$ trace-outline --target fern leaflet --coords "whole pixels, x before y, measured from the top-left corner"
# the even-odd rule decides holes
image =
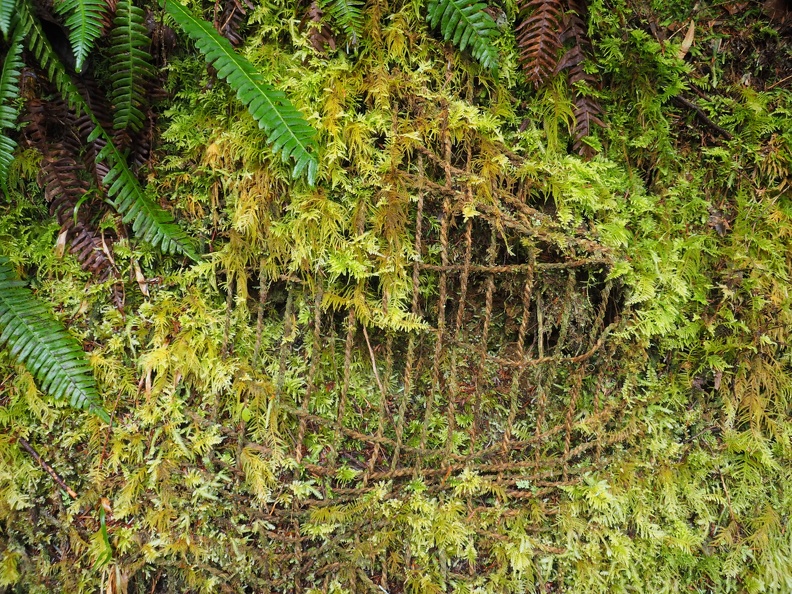
[[[14,157],[13,153],[16,147],[16,142],[4,133],[5,129],[13,128],[17,117],[17,110],[10,104],[18,95],[19,91],[18,84],[21,70],[23,66],[21,55],[23,47],[23,39],[27,31],[20,23],[16,22],[11,41],[11,45],[4,61],[2,72],[0,76],[0,186],[6,187],[8,170]]]
[[[147,49],[150,43],[144,21],[143,10],[133,5],[131,0],[119,0],[116,11],[115,26],[111,38],[111,75],[112,89],[111,99],[115,107],[113,128],[116,130],[129,129],[135,133],[142,128],[145,116],[140,108],[145,99],[145,79],[153,75],[153,69],[151,65],[151,57]]]
[[[63,0],[55,4],[55,9],[58,14],[66,17],[65,24],[69,32],[69,38],[74,54],[76,62],[75,69],[77,73],[82,72],[83,67],[97,37],[101,35],[104,24],[106,5],[104,0]]]
[[[0,347],[5,346],[13,358],[23,364],[39,383],[42,390],[56,399],[67,399],[72,407],[89,410],[106,422],[110,421],[109,414],[98,404],[99,396],[93,376],[80,343],[75,340],[63,326],[17,277],[8,258],[0,256]]]
[[[428,7],[427,20],[432,28],[440,27],[440,31],[446,41],[450,41],[463,51],[469,46],[473,56],[485,68],[495,73],[498,67],[498,55],[497,50],[492,43],[497,34],[497,26],[492,17],[484,10],[488,5],[476,0],[430,0]]]
[[[318,167],[316,152],[315,132],[302,115],[291,103],[283,92],[275,89],[266,83],[253,65],[246,59],[235,52],[230,42],[219,34],[211,24],[194,16],[177,0],[159,0],[171,17],[196,44],[208,63],[217,69],[219,78],[225,79],[236,92],[238,98],[265,131],[274,153],[280,153],[284,161],[291,158],[296,162],[292,174],[295,178],[306,172],[309,185],[314,185]]]

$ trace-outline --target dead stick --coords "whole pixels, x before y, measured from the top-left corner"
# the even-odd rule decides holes
[[[23,438],[19,437],[17,441],[41,466],[65,492],[74,499],[78,498],[77,493],[67,485],[64,481],[50,465],[46,463],[31,445]]]
[[[384,399],[386,393],[382,383],[380,379],[376,362],[374,352],[371,346],[365,325],[362,326],[365,340],[368,348],[376,381]]]
[[[703,109],[691,101],[681,96],[677,96],[672,99],[677,103],[694,111],[699,118],[707,125],[723,136],[728,140],[732,140],[732,136],[729,132],[709,118],[709,116],[705,113]]]
[[[106,455],[107,448],[112,430],[113,428],[115,415],[118,403],[120,399],[120,393],[115,402],[111,415],[111,419],[107,429],[107,431],[102,450],[99,463],[99,469],[103,468],[103,463],[105,459]]]
[[[783,83],[792,79],[792,75],[790,75],[776,82],[765,89],[767,91],[771,90],[777,86]]]

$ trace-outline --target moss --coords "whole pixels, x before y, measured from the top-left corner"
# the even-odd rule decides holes
[[[743,42],[768,23],[763,16],[679,3],[653,7],[591,2],[588,19],[595,54],[586,67],[603,83],[595,92],[607,120],[590,144],[602,150],[588,161],[573,152],[575,90],[562,75],[537,91],[519,73],[510,27],[499,37],[500,67],[498,78],[433,37],[415,5],[367,6],[359,45],[318,54],[295,24],[292,7],[268,3],[253,10],[244,51],[269,81],[285,91],[318,132],[320,165],[315,189],[293,179],[251,117],[220,82],[199,80],[189,49],[169,64],[175,95],[160,121],[162,138],[148,175],[148,192],[167,200],[211,255],[189,267],[132,240],[116,243],[115,259],[125,291],[124,313],[114,309],[107,285],[91,284],[70,255],[58,260],[50,250],[55,231],[26,203],[41,201],[22,178],[0,220],[0,252],[14,251],[38,266],[38,292],[84,341],[113,426],[44,402],[26,373],[1,359],[0,436],[0,584],[21,591],[89,591],[128,580],[129,591],[478,592],[785,592],[792,581],[788,533],[790,439],[790,202],[792,103],[781,63],[770,63],[748,81],[735,74]],[[22,434],[80,496],[70,501],[13,439]],[[695,44],[683,60],[677,54],[689,19],[697,20]],[[111,502],[103,540],[99,511],[102,496]],[[781,56],[790,46],[783,30],[773,42]],[[133,276],[136,262],[149,294]]]

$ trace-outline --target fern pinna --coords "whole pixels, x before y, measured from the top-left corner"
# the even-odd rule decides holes
[[[591,134],[594,125],[605,127],[601,117],[603,113],[601,105],[590,92],[597,87],[598,81],[583,69],[583,64],[591,49],[591,43],[586,33],[586,29],[583,17],[585,7],[582,0],[569,0],[570,10],[565,14],[562,33],[560,39],[562,45],[571,39],[572,44],[562,57],[556,69],[558,71],[569,70],[569,83],[575,89],[574,107],[575,127],[573,141],[573,150],[579,154],[588,157],[594,156],[594,149],[582,140]]]
[[[519,47],[519,58],[528,79],[538,88],[553,74],[558,63],[558,53],[561,46],[560,33],[563,8],[559,0],[530,0],[521,8],[530,14],[516,27],[516,40]]]
[[[291,103],[283,92],[268,85],[253,65],[246,59],[235,52],[228,39],[221,36],[208,22],[197,18],[176,0],[168,1],[161,0],[161,4],[183,31],[192,39],[207,61],[216,68],[218,77],[225,80],[236,91],[238,99],[243,103],[254,118],[266,132],[274,153],[280,153],[284,161],[292,158],[295,163],[292,175],[296,178],[306,172],[309,185],[315,184],[318,166],[315,132],[302,115]]]
[[[0,0],[0,32],[2,32],[3,36],[7,37],[11,27],[11,23],[14,12],[14,0]]]
[[[225,0],[222,13],[218,13],[214,22],[215,28],[235,46],[240,45],[243,41],[242,27],[244,27],[248,11],[256,7],[248,0]]]
[[[308,39],[315,51],[319,53],[324,53],[326,49],[335,50],[336,46],[336,41],[332,31],[326,22],[324,22],[324,13],[316,0],[312,0],[305,13],[301,21],[300,26],[300,31],[307,31]]]
[[[23,364],[38,382],[42,390],[56,399],[65,399],[75,408],[88,410],[106,422],[110,421],[108,413],[99,405],[99,394],[89,365],[80,343],[75,340],[63,326],[17,277],[8,257],[0,256],[0,347],[6,347],[13,358]]]
[[[476,0],[430,0],[427,13],[427,20],[432,28],[439,27],[444,39],[450,41],[463,52],[469,46],[472,56],[485,68],[497,73],[498,65],[498,54],[493,42],[497,34],[497,26],[491,15],[486,11],[487,5]]]
[[[79,162],[81,145],[73,134],[65,134],[63,139],[55,138],[48,130],[51,118],[70,123],[74,118],[62,101],[57,99],[44,102],[39,99],[30,99],[27,104],[27,125],[22,129],[27,143],[38,150],[42,155],[39,178],[44,188],[44,194],[50,208],[50,213],[56,217],[61,227],[60,241],[65,241],[83,269],[91,272],[98,280],[103,281],[117,275],[111,257],[112,237],[96,232],[91,224],[91,215],[102,215],[108,207],[102,202],[99,209],[93,209],[91,203],[84,204],[91,186],[81,175],[83,168]]]

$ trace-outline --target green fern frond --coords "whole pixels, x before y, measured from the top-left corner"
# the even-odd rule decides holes
[[[488,5],[476,0],[430,0],[428,7],[427,20],[432,28],[440,27],[440,31],[446,41],[450,41],[463,52],[469,45],[472,56],[485,68],[495,73],[498,67],[498,57],[497,50],[492,43],[497,34],[497,26],[492,17],[484,10]]]
[[[14,359],[23,364],[38,382],[42,390],[56,399],[66,399],[72,407],[88,410],[106,422],[110,421],[109,415],[99,404],[99,395],[91,370],[81,346],[63,326],[17,277],[8,257],[0,256],[0,347],[5,347]]]
[[[340,26],[351,41],[352,46],[356,44],[358,39],[362,36],[363,24],[363,20],[362,3],[354,0],[323,0],[321,3],[322,10],[331,15],[335,22]]]
[[[253,65],[246,59],[235,52],[230,42],[219,34],[210,23],[197,18],[176,0],[159,0],[169,15],[196,44],[208,63],[216,68],[218,77],[226,80],[236,92],[238,98],[265,131],[274,153],[280,153],[284,161],[292,158],[295,162],[292,176],[297,177],[305,171],[310,186],[315,183],[318,165],[316,153],[315,131],[281,91],[275,89],[266,83]]]
[[[145,100],[145,80],[153,75],[153,69],[151,65],[151,57],[147,49],[150,43],[144,21],[144,11],[133,5],[131,0],[119,0],[114,21],[115,26],[111,38],[111,77],[112,87],[111,100],[115,108],[114,119],[114,130],[127,129],[136,132],[143,127],[144,116],[141,107]]]
[[[118,151],[111,139],[98,123],[94,122],[97,127],[91,140],[101,136],[107,143],[97,156],[97,160],[104,161],[110,166],[110,170],[102,181],[115,209],[122,214],[124,223],[131,223],[134,234],[166,253],[181,253],[196,261],[200,259],[189,237],[175,222],[170,212],[164,209],[148,197],[127,165],[125,156]]]
[[[75,69],[77,73],[81,72],[89,53],[93,47],[95,41],[101,34],[103,27],[103,21],[106,10],[105,0],[62,0],[55,3],[55,9],[58,14],[66,17],[65,24],[69,32],[69,36],[76,62]]]
[[[19,0],[17,8],[21,23],[29,30],[26,39],[27,46],[42,69],[46,72],[49,79],[56,87],[70,107],[80,113],[79,106],[85,103],[53,49],[41,26],[39,20],[33,16],[34,12],[28,0]]]
[[[167,253],[181,253],[196,261],[200,259],[189,237],[175,222],[172,215],[148,197],[135,176],[129,169],[125,158],[114,145],[111,137],[102,127],[60,62],[36,19],[32,17],[27,0],[21,0],[19,13],[24,23],[29,24],[28,45],[35,57],[71,108],[77,112],[87,114],[94,125],[94,130],[89,138],[91,142],[100,138],[106,143],[96,160],[106,160],[110,170],[103,180],[108,195],[126,223],[132,222],[134,233]]]
[[[15,0],[0,0],[0,30],[6,38],[11,28],[11,21],[14,14],[15,4],[16,4]]]
[[[15,25],[10,47],[6,56],[0,76],[0,186],[5,189],[7,180],[8,169],[14,157],[16,142],[4,133],[6,129],[13,128],[17,118],[17,111],[12,103],[19,93],[18,84],[21,70],[23,66],[21,55],[23,47],[23,40],[26,32],[23,26],[17,21]]]

